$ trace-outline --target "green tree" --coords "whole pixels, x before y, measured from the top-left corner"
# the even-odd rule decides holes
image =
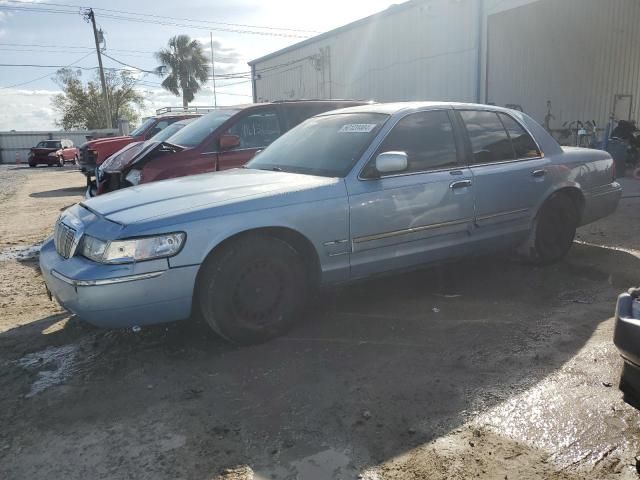
[[[195,94],[201,89],[201,84],[207,81],[209,73],[208,63],[201,44],[196,40],[192,40],[188,35],[179,35],[171,38],[168,43],[168,48],[158,51],[155,55],[161,66],[157,70],[158,74],[165,77],[161,86],[178,97],[182,93],[183,106],[187,107],[194,98]]]
[[[54,81],[60,86],[63,91],[52,99],[52,106],[61,115],[61,119],[56,121],[57,125],[65,129],[95,129],[104,128],[104,104],[99,76],[96,72],[95,79],[84,84],[81,71],[66,68],[58,70]],[[130,72],[108,70],[105,74],[107,89],[110,101],[112,125],[117,125],[117,119],[126,118],[132,124],[137,123],[139,116],[136,109],[144,107],[144,96],[135,87],[137,81]]]

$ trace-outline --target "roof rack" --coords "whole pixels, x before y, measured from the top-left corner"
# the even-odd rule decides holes
[[[172,113],[177,113],[175,114],[184,113],[208,113],[213,111],[217,109],[217,107],[211,106],[202,106],[180,107],[163,107],[156,110],[156,115],[160,115]]]

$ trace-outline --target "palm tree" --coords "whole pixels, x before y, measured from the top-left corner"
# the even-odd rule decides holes
[[[202,46],[197,40],[193,40],[187,35],[180,35],[170,38],[167,49],[162,49],[154,54],[161,64],[156,71],[162,76],[166,75],[161,86],[178,97],[182,90],[183,107],[187,107],[201,87],[201,84],[208,80],[209,68]]]

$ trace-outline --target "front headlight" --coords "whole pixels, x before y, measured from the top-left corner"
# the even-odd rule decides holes
[[[82,241],[81,251],[80,253],[87,258],[96,262],[102,262],[103,256],[108,242],[92,237],[88,235],[84,235]]]
[[[120,264],[169,257],[176,255],[181,249],[187,234],[181,232],[168,234],[124,240],[117,240],[106,242],[87,235],[85,235],[83,240],[81,254],[86,257],[96,262],[110,264]]]
[[[126,180],[127,181],[133,185],[137,185],[140,183],[141,177],[141,171],[139,170],[135,170],[135,169],[129,171],[125,178]]]

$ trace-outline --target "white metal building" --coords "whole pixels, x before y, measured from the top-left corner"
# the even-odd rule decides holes
[[[602,127],[612,113],[619,119],[636,118],[640,100],[640,0],[411,0],[374,15],[317,36],[250,62],[253,73],[254,102],[309,98],[371,99],[376,101],[443,100],[518,105],[541,123],[548,121],[551,128],[560,128],[564,122],[594,120]]]

